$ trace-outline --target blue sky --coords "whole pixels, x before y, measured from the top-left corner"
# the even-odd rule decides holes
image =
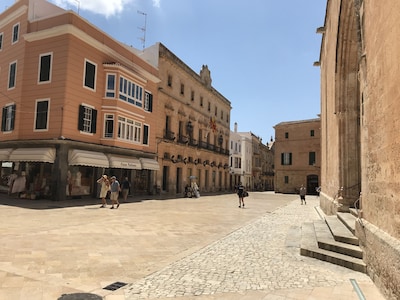
[[[231,102],[231,131],[236,121],[240,132],[252,132],[263,139],[264,144],[274,136],[273,126],[281,122],[316,118],[320,111],[320,68],[312,66],[319,58],[321,35],[316,34],[316,28],[323,26],[326,4],[324,0],[292,0],[286,1],[264,0],[98,0],[48,0],[64,8],[79,11],[81,16],[118,40],[139,49],[143,47],[142,39],[144,33],[139,29],[145,25],[145,16],[139,12],[146,13],[146,32],[145,47],[150,46],[157,42],[161,42],[198,74],[203,64],[208,66],[211,72],[212,85]],[[1,0],[0,12],[13,4],[15,0]]]

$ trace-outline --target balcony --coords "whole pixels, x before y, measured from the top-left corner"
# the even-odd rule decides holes
[[[175,140],[175,133],[171,131],[167,130],[165,130],[164,133],[164,139],[171,140],[171,141]]]

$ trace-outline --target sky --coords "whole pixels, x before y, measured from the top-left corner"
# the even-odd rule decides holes
[[[233,132],[235,122],[239,132],[251,132],[262,139],[263,143],[269,142],[275,135],[274,126],[281,122],[303,120],[317,118],[320,111],[320,69],[312,64],[319,59],[322,35],[316,33],[316,29],[324,25],[326,0],[151,0],[47,0],[63,8],[72,10],[117,40],[140,50],[159,42],[163,44],[195,72],[199,73],[203,65],[207,65],[211,72],[212,86],[230,102],[232,107],[230,127]],[[16,0],[0,0],[0,12],[12,5]]]

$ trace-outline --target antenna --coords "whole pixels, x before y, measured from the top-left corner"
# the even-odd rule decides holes
[[[147,14],[138,10],[137,13],[143,15],[144,17],[144,26],[142,27],[138,27],[138,29],[139,29],[143,32],[143,36],[140,38],[138,39],[140,39],[142,43],[143,51],[145,48],[146,31],[147,15]]]

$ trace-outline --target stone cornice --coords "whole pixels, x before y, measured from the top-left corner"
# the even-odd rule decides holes
[[[29,8],[25,5],[17,9],[13,12],[9,14],[4,13],[7,15],[1,19],[0,20],[0,29],[14,20],[20,17],[25,13],[26,13],[28,9]]]

